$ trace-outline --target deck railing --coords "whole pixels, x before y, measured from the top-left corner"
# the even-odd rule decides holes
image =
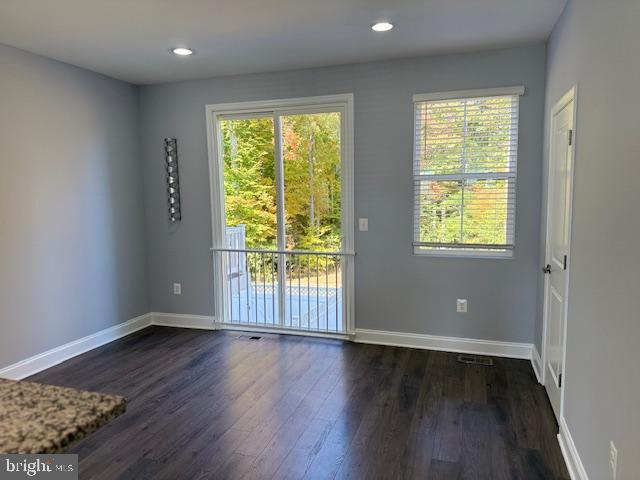
[[[224,315],[223,323],[270,328],[287,329],[319,333],[342,334],[347,332],[346,316],[343,288],[348,278],[345,274],[350,254],[341,252],[315,252],[295,250],[274,250],[226,248],[214,249],[215,259],[225,274],[223,279]],[[228,267],[245,265],[245,272],[236,272]]]
[[[236,226],[226,227],[226,247],[233,249],[245,249],[245,237],[246,239],[245,225],[238,225]],[[233,276],[241,276],[245,274],[247,270],[244,261],[244,257],[239,257],[237,258],[229,258],[229,262],[227,262],[227,274]]]

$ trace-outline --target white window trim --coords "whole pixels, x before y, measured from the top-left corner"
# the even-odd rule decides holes
[[[491,249],[485,248],[463,248],[447,247],[445,243],[440,247],[429,248],[428,246],[413,244],[413,255],[418,256],[453,258],[506,259],[514,258],[516,230],[515,223],[513,227],[514,243],[512,247]],[[414,94],[412,98],[413,103],[453,100],[468,98],[477,98],[495,96],[521,96],[525,94],[525,86],[513,86],[511,87],[504,87],[438,92]],[[489,173],[468,175],[475,178],[482,177],[489,179],[504,178],[513,178],[517,180],[517,161],[514,173],[504,174]],[[461,178],[466,174],[453,174],[451,175],[432,175],[427,177],[431,179]],[[415,218],[412,218],[412,227],[411,238],[414,239]],[[412,167],[412,180],[422,176],[413,174]],[[411,165],[415,160],[415,150]],[[414,114],[414,133],[415,131],[415,112]]]
[[[510,259],[514,258],[514,251],[512,248],[500,250],[500,249],[491,250],[487,249],[477,249],[467,248],[463,249],[457,248],[449,248],[445,247],[441,248],[431,248],[420,246],[413,246],[413,252],[415,256],[420,256],[446,258],[463,258],[486,259]]]
[[[413,95],[413,102],[448,100],[466,98],[473,98],[495,96],[524,95],[525,91],[525,86],[514,86],[512,87],[504,87],[481,89],[465,90],[416,94]]]

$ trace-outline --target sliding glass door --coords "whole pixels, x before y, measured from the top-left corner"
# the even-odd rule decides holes
[[[349,102],[303,105],[301,100],[295,105],[282,104],[281,108],[262,109],[258,104],[209,107],[214,148],[212,162],[212,203],[214,207],[214,264],[216,271],[217,321],[224,326],[270,328],[327,334],[345,334],[351,330],[353,265],[351,211],[345,216],[344,205],[351,205],[352,166],[347,159],[351,152],[345,145],[345,136],[350,139],[347,126]],[[216,225],[225,235],[216,234]]]

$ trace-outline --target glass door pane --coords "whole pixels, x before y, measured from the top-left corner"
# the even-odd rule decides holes
[[[224,186],[226,225],[227,231],[235,232],[227,235],[227,247],[238,246],[240,232],[244,231],[244,243],[242,248],[268,248],[273,249],[277,248],[276,199],[276,187],[274,153],[274,127],[273,116],[268,117],[229,119],[220,120],[224,158]]]
[[[238,324],[275,327],[329,333],[342,333],[347,329],[344,320],[343,284],[345,280],[345,257],[338,253],[343,250],[342,214],[342,112],[328,110],[316,111],[274,112],[221,116],[218,121],[223,158],[223,177],[225,213],[225,248],[219,252],[225,322]]]
[[[280,120],[283,173],[285,236],[286,249],[314,252],[336,252],[341,250],[342,241],[341,170],[341,112],[282,114]],[[342,272],[340,255],[309,254],[287,255],[287,265],[284,309],[285,313],[284,325],[300,329],[338,332],[343,330],[342,313]]]
[[[235,323],[270,325],[279,324],[278,297],[277,255],[257,252],[247,252],[246,249],[277,249],[276,184],[274,146],[274,121],[272,115],[248,117],[221,119],[220,124],[224,165],[224,193],[226,225],[225,238],[226,247],[235,251],[223,253],[227,302],[226,309],[228,321]]]

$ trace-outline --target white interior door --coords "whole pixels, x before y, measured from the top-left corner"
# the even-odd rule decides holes
[[[573,175],[574,95],[572,90],[552,109],[550,145],[548,195],[546,264],[543,268],[545,274],[545,322],[546,338],[544,356],[544,382],[555,414],[559,419],[561,410],[565,351],[568,285],[571,214],[572,182]]]

